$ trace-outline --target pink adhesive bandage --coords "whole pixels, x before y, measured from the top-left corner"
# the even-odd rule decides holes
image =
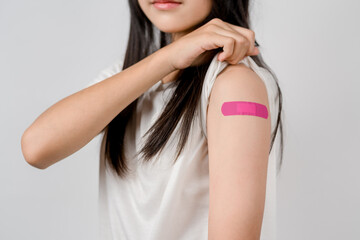
[[[222,105],[221,110],[224,116],[237,115],[251,115],[261,117],[267,119],[268,117],[268,111],[266,106],[265,105],[253,102],[241,101],[232,101],[230,102],[224,102]]]

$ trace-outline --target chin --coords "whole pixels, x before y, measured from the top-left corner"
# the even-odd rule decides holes
[[[166,18],[162,17],[163,18],[159,18],[153,19],[151,20],[154,25],[155,26],[160,30],[163,32],[170,33],[187,33],[192,31],[193,29],[198,23],[202,21],[202,19],[189,19],[185,20],[181,18],[177,18],[169,17]]]
[[[170,33],[175,33],[184,32],[191,28],[193,26],[179,26],[179,24],[173,24],[175,25],[169,24],[155,24],[154,22],[154,24],[157,28],[163,32]]]

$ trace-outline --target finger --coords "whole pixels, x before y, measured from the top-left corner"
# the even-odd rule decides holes
[[[230,30],[230,28],[233,30],[240,32],[242,35],[249,36],[249,38],[251,38],[251,35],[255,36],[255,34],[253,31],[247,28],[246,28],[226,22],[218,18],[214,18],[208,23],[210,24],[214,24],[220,26],[221,26],[226,29]],[[253,36],[254,41],[253,42],[255,43],[255,37],[254,38]],[[252,39],[248,39],[250,40]]]
[[[238,57],[242,51],[241,48],[245,48],[244,47],[242,43],[245,41],[247,41],[246,38],[239,33],[233,30],[229,27],[227,28],[230,30],[224,29],[224,28],[217,25],[210,25],[212,26],[208,26],[208,31],[214,33],[228,37],[234,39],[233,48],[234,48],[231,55],[226,55],[230,53],[228,52],[219,54],[220,59],[223,60],[229,60],[231,61],[235,59],[238,59]],[[249,48],[246,48],[246,52],[247,50]]]
[[[248,40],[250,44],[249,49],[247,53],[249,55],[251,55],[257,52],[255,49],[255,32],[250,29],[245,28],[223,21],[219,19],[218,21],[214,21],[213,23],[228,30],[232,30],[237,32],[246,37]]]
[[[232,27],[236,25],[230,26],[235,30],[239,30],[240,34],[246,38],[249,43],[249,47],[247,52],[247,56],[248,55],[254,54],[255,50],[255,33],[251,30],[242,28],[241,30],[234,27]]]
[[[258,48],[259,47],[254,47],[253,52],[252,51],[249,55],[248,53],[249,56],[255,55],[258,55],[260,52]]]
[[[233,44],[234,45],[233,47],[234,49],[232,55],[228,55],[222,60],[225,60],[229,62],[230,63],[234,63],[239,61],[239,59],[241,59],[245,57],[247,55],[249,47],[249,43],[247,38],[238,33],[236,33],[234,38],[230,36],[231,39],[234,39]]]
[[[234,38],[222,35],[215,32],[214,31],[212,38],[211,38],[213,43],[215,44],[215,47],[221,47],[223,48],[223,52],[220,53],[218,57],[219,62],[220,61],[223,61],[234,54],[236,40]]]
[[[230,30],[234,31],[234,29],[230,27],[230,25],[225,22],[220,19],[215,19],[211,20],[208,24],[210,24],[218,26],[227,30],[232,31]]]

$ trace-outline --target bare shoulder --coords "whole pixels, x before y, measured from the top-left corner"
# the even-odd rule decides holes
[[[267,92],[265,84],[258,74],[250,68],[241,62],[240,64],[228,65],[217,77],[214,84],[213,89],[214,95],[219,95],[233,97],[240,97],[246,99],[260,100],[261,101],[267,103]]]

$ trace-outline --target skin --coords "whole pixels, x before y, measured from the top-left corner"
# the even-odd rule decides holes
[[[236,65],[230,65],[221,72],[216,79],[211,93],[207,113],[207,123],[209,166],[209,239],[258,240],[260,236],[265,200],[267,170],[268,164],[268,153],[270,149],[270,142],[271,116],[266,119],[254,116],[237,115],[224,117],[221,113],[221,107],[224,102],[231,101],[251,101],[265,105],[269,109],[266,87],[257,74],[241,63]]]
[[[221,112],[221,105],[227,101],[251,101],[263,104],[269,111],[267,91],[263,82],[257,74],[242,63],[238,64],[232,64],[225,68],[217,77],[211,93],[207,114],[207,123],[209,162],[209,212],[208,237],[212,240],[226,239],[231,240],[260,240],[260,236],[265,200],[268,154],[270,147],[270,140],[271,118],[265,119],[254,116],[223,116]],[[196,34],[188,34],[194,30],[193,26],[201,21],[209,14],[211,7],[211,0],[184,0],[178,8],[169,11],[159,10],[152,6],[149,0],[137,0],[145,14],[156,27],[163,31],[172,33],[173,41],[177,41],[179,51],[174,54],[178,59],[186,58],[185,49],[190,49],[190,39],[196,41]],[[233,55],[238,55],[242,59],[247,48],[241,46],[244,41],[238,41],[237,51],[234,50]],[[176,71],[163,78],[163,83],[173,81]],[[220,22],[214,22],[224,29],[231,29],[231,27]],[[238,63],[238,59],[232,57],[232,63]],[[212,28],[222,34],[222,29]],[[185,35],[189,36],[188,42],[185,41]]]
[[[173,42],[122,71],[98,83],[67,96],[46,109],[24,132],[21,138],[21,148],[25,159],[31,166],[41,169],[45,169],[79,150],[96,136],[127,106],[161,79],[171,82],[173,73],[194,63],[203,52],[220,47],[224,50],[219,56],[219,60],[231,63],[217,77],[211,92],[207,115],[207,130],[208,136],[210,191],[209,228],[209,239],[215,240],[220,239],[252,240],[259,239],[261,221],[263,213],[267,164],[270,138],[270,120],[252,116],[238,116],[224,117],[221,112],[221,104],[226,101],[251,101],[266,105],[268,109],[266,89],[261,79],[250,69],[243,64],[236,64],[247,55],[256,55],[259,51],[253,47],[254,37],[252,32],[216,19],[197,29],[191,30],[208,13],[204,7],[210,0],[182,1],[183,7],[177,12],[160,13],[151,8],[149,1],[139,0],[144,10],[154,24],[162,30],[173,33]]]
[[[159,29],[164,32],[171,33],[173,42],[185,35],[194,30],[193,27],[202,21],[207,17],[211,10],[212,4],[210,0],[199,0],[193,1],[189,0],[185,1],[178,1],[182,3],[182,4],[176,8],[171,10],[160,10],[154,7],[152,3],[153,0],[137,0],[140,6],[144,13],[151,22]],[[174,81],[179,71],[180,70],[176,70],[169,74],[162,79],[162,83]]]
[[[27,163],[36,168],[41,169],[45,169],[76,152],[88,143],[96,136],[125,108],[132,102],[145,92],[162,78],[175,70],[169,63],[168,60],[170,52],[167,48],[162,48],[154,53],[126,69],[98,83],[74,93],[60,100],[48,108],[39,116],[35,120],[24,132],[21,138],[21,147],[23,155]],[[155,72],[154,70],[159,66],[163,66]]]

